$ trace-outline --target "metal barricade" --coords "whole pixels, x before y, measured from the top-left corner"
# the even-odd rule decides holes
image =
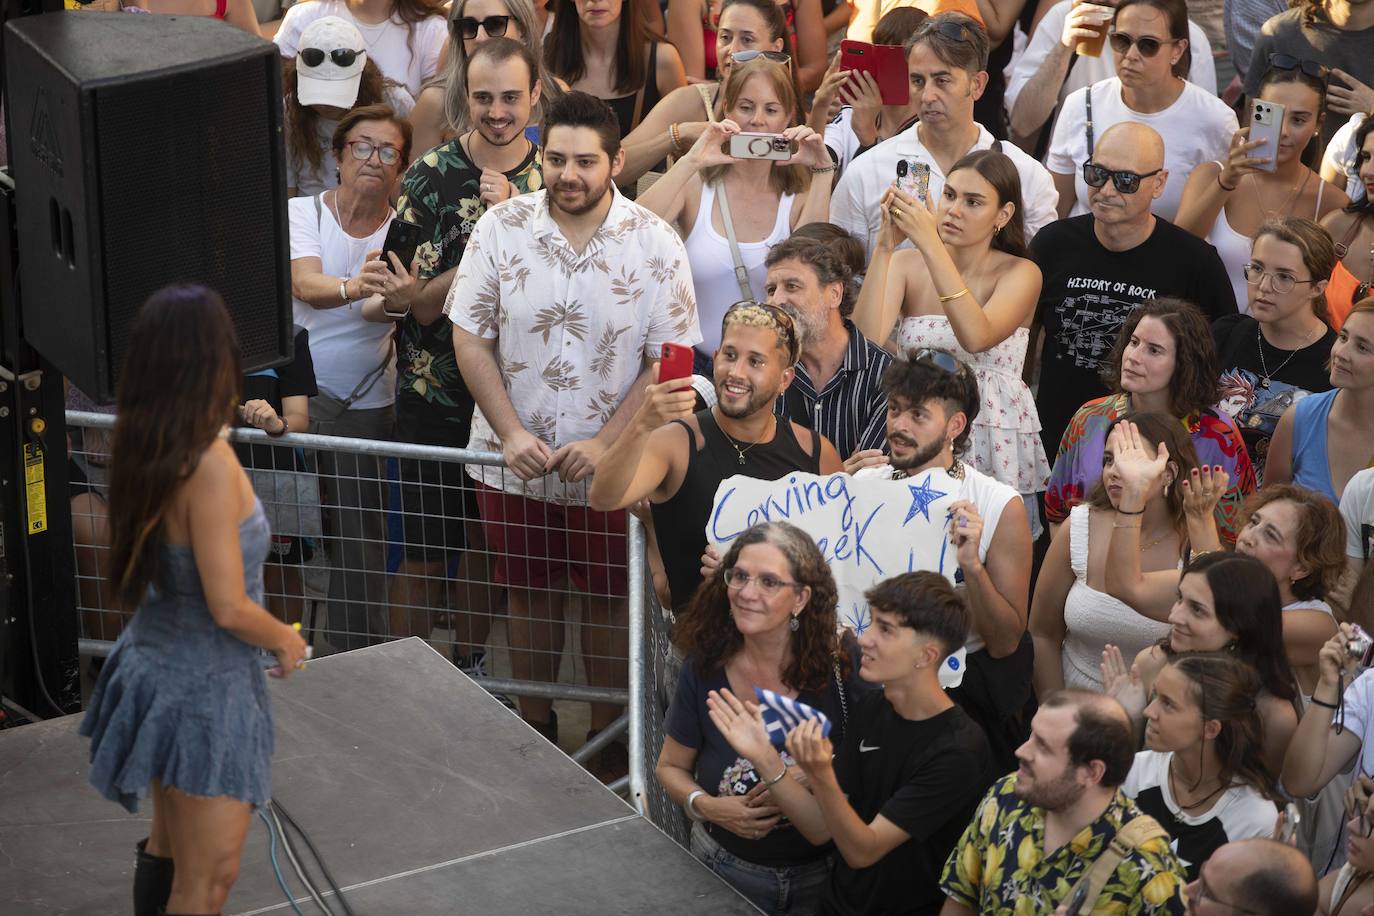
[[[645,730],[638,728],[643,606],[653,600],[646,567],[644,531],[628,512],[623,534],[614,515],[607,531],[586,532],[585,503],[521,516],[527,506],[500,496],[506,470],[500,454],[378,440],[292,433],[276,438],[246,427],[229,432],[273,528],[272,549],[264,568],[265,606],[284,621],[299,622],[318,653],[352,649],[393,638],[422,637],[495,695],[562,701],[561,743],[584,765],[628,730],[630,774],[611,786],[638,799],[645,797],[658,747],[646,752]],[[115,605],[108,585],[105,468],[114,416],[72,411],[67,413],[73,468],[73,522],[83,654],[107,655],[128,619]],[[584,703],[628,709],[582,745]],[[547,575],[569,560],[588,571],[566,586]],[[467,468],[484,467],[491,488],[473,482]]]

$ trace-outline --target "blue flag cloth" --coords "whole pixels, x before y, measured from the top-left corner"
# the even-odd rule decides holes
[[[762,717],[771,743],[778,748],[784,747],[786,734],[803,721],[809,719],[818,719],[821,723],[823,737],[828,737],[831,731],[832,724],[823,713],[805,704],[778,694],[772,691],[755,687],[755,694],[762,707]]]

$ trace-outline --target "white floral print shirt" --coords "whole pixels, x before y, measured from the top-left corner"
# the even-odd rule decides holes
[[[679,235],[662,219],[616,192],[607,217],[580,255],[573,250],[549,212],[545,189],[508,200],[490,209],[477,221],[444,308],[455,326],[480,337],[497,340],[496,355],[508,395],[524,427],[552,449],[597,435],[629,393],[632,383],[649,360],[657,358],[665,341],[693,345],[702,340],[687,255]],[[555,474],[525,482],[501,467],[469,466],[469,473],[484,484],[511,493],[557,503],[584,502],[586,485],[564,485]],[[479,408],[475,413],[469,448],[500,451],[501,443]]]

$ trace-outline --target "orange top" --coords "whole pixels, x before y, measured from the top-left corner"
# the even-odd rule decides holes
[[[1338,260],[1325,291],[1327,303],[1328,322],[1333,329],[1339,331],[1354,305],[1356,295],[1364,285]],[[1366,288],[1363,295],[1368,296],[1370,291]]]

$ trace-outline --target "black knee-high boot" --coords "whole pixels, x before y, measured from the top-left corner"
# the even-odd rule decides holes
[[[174,873],[173,858],[154,856],[146,852],[147,839],[137,842],[136,865],[134,879],[134,916],[159,916],[169,899]]]

